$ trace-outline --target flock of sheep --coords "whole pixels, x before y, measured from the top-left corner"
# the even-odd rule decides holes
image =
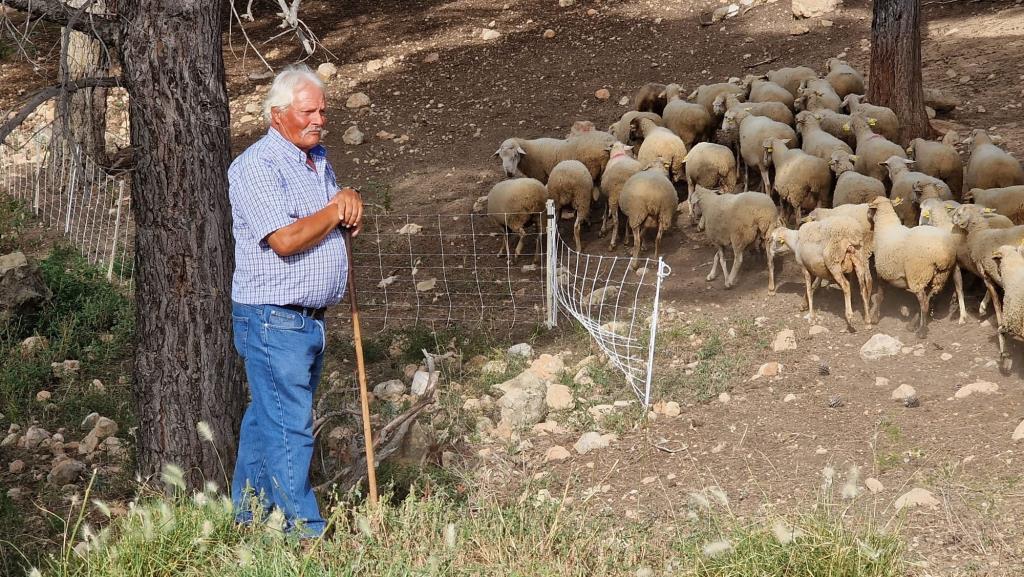
[[[849,274],[858,280],[866,325],[877,323],[885,283],[912,292],[920,302],[919,335],[925,330],[932,298],[954,279],[961,325],[966,319],[960,270],[965,269],[982,279],[987,289],[979,313],[984,315],[990,301],[998,319],[1000,352],[1006,355],[1004,333],[1024,337],[1024,171],[1020,163],[992,142],[984,130],[973,130],[966,170],[954,145],[960,138],[951,130],[939,141],[900,142],[900,126],[893,110],[864,102],[864,76],[843,60],[828,59],[824,76],[805,66],[786,68],[697,88],[684,99],[680,85],[647,84],[637,91],[634,108],[603,132],[587,121],[577,122],[566,138],[506,139],[496,151],[508,179],[495,185],[487,198],[487,211],[505,231],[505,252],[510,259],[508,232],[520,235],[514,254],[519,257],[532,215],[543,211],[546,200],[575,211],[574,238],[577,250],[582,250],[580,230],[595,206],[603,205],[600,233],[611,232],[610,248],[618,244],[620,216],[624,217],[633,242],[631,265],[635,267],[646,227],[656,229],[655,254],[659,254],[661,237],[677,220],[680,227],[696,225],[717,248],[707,281],[714,281],[720,268],[727,288],[734,286],[747,248],[760,248],[766,254],[770,292],[775,292],[773,257],[790,252],[804,272],[808,318],[814,322],[813,292],[820,284],[837,283],[844,292],[846,322],[852,332],[854,320]],[[726,248],[733,252],[732,270],[727,267]],[[751,192],[751,171],[761,187]]]

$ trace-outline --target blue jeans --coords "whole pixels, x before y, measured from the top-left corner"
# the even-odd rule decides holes
[[[313,425],[312,402],[321,374],[326,339],[324,322],[275,305],[249,305],[233,302],[232,313],[235,348],[244,361],[251,399],[242,421],[238,452],[232,483],[232,497],[240,523],[252,521],[252,499],[257,498],[265,512],[277,507],[284,514],[288,531],[300,523],[304,534],[320,535],[325,527],[309,478],[309,469],[313,453]]]

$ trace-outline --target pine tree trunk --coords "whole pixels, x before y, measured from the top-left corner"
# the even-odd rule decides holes
[[[69,152],[71,144],[78,144],[84,155],[101,164],[105,163],[106,155],[105,131],[106,127],[106,88],[89,88],[62,95],[58,100],[55,127],[55,142],[62,152]],[[60,83],[86,78],[106,76],[109,64],[105,49],[100,41],[91,35],[80,32],[64,29],[62,33],[62,54],[60,70]],[[103,0],[98,0],[87,11],[96,15],[105,13]],[[68,4],[75,6],[81,6],[85,0],[76,0]]]
[[[221,36],[225,11],[219,3],[188,0],[123,0],[119,12],[125,23],[120,45],[125,86],[130,95],[130,134],[137,160],[132,179],[133,208],[136,221],[135,283],[138,333],[134,369],[134,396],[138,419],[138,458],[143,476],[157,472],[166,461],[182,466],[192,484],[207,480],[223,481],[230,474],[245,397],[241,366],[233,350],[230,320],[230,284],[233,266],[233,246],[226,170],[230,161],[229,109],[225,86]],[[215,436],[215,446],[201,440],[195,427],[200,420],[209,423]]]
[[[868,101],[873,104],[892,108],[900,122],[900,143],[905,146],[913,137],[931,138],[934,133],[925,110],[921,68],[921,31],[920,0],[874,0],[873,13],[871,59],[869,80]]]

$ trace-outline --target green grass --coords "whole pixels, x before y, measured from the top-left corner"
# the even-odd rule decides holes
[[[117,377],[126,374],[134,331],[134,311],[131,302],[106,281],[101,271],[90,265],[71,247],[59,247],[38,264],[42,278],[54,295],[36,314],[14,317],[0,332],[0,409],[12,422],[24,422],[37,417],[50,426],[73,426],[89,412],[96,411],[109,415],[125,414],[127,395],[112,394],[112,389],[126,389],[116,385]],[[53,376],[51,363],[79,359],[81,367],[79,374],[59,379]],[[31,354],[21,354],[20,342],[33,335],[47,338],[48,346]],[[35,402],[36,393],[44,389],[53,392],[53,407]],[[104,382],[108,392],[100,395],[89,392],[89,383],[97,378]]]
[[[0,197],[0,256],[19,250],[21,237],[30,218],[30,214],[21,201],[5,197]],[[0,61],[3,61],[3,40],[0,40]]]
[[[405,500],[386,497],[379,506],[342,504],[331,511],[331,535],[306,549],[272,528],[277,521],[272,515],[265,525],[235,528],[228,503],[220,496],[209,492],[190,497],[140,499],[131,514],[116,518],[107,528],[86,527],[78,510],[68,522],[69,543],[42,568],[43,574],[61,577],[144,577],[153,575],[282,576],[302,575],[447,576],[634,576],[649,570],[652,575],[686,575],[706,577],[898,577],[906,574],[905,548],[897,528],[887,532],[848,511],[821,502],[810,512],[785,519],[741,520],[726,508],[693,512],[693,520],[662,528],[585,508],[529,498],[518,504],[485,497],[471,501],[453,499],[440,487],[428,497],[413,487]],[[728,542],[717,555],[708,545]],[[787,529],[783,534],[772,528],[782,521]],[[84,507],[98,508],[86,498]]]

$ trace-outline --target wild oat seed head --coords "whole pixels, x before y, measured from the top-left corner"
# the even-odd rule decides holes
[[[29,572],[27,577],[42,577],[40,570],[34,567],[33,566]]]
[[[171,463],[165,463],[162,472],[162,479],[164,483],[170,486],[181,490],[185,489],[184,473],[178,465]]]
[[[210,426],[207,422],[203,421],[199,421],[196,426],[197,431],[199,435],[202,440],[210,443],[214,442],[214,435]]]
[[[109,519],[112,515],[111,511],[108,505],[104,502],[97,499],[92,501],[93,504],[96,508],[101,513]]]
[[[714,558],[725,554],[732,549],[732,545],[726,538],[721,540],[706,544],[703,548],[704,555],[709,558]]]

